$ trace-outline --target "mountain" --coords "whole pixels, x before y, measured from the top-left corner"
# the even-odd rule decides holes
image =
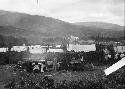
[[[120,29],[120,31],[124,30],[125,26],[121,26],[116,24],[107,23],[101,22],[78,22],[74,24],[76,25],[90,27],[92,27],[104,29],[107,29],[115,31],[119,31]]]
[[[74,35],[79,37],[83,39],[90,39],[91,36],[95,36],[99,34],[105,35],[111,37],[120,37],[124,35],[123,32],[124,31],[119,28],[120,27],[122,26],[114,26],[114,24],[111,29],[110,25],[112,25],[112,24],[109,24],[109,29],[105,28],[105,26],[98,25],[101,27],[97,27],[93,25],[85,26],[83,25],[73,24],[56,19],[49,17],[34,15],[29,15],[29,14],[13,12],[5,11],[0,10],[0,35],[5,35],[9,36],[22,37],[28,39],[29,42],[34,43],[51,42],[55,41],[56,38],[56,41],[59,41],[63,39],[63,37],[71,35]]]
[[[67,28],[69,32],[70,31],[71,31],[75,28],[77,27],[75,26],[74,26],[71,24],[52,18],[43,16],[34,15],[30,15],[22,13],[9,12],[5,11],[0,11],[0,26],[10,26],[23,29],[33,31],[47,33],[52,33],[60,31],[67,32]]]

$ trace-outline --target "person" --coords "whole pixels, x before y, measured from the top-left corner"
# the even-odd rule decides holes
[[[40,65],[36,62],[37,63],[32,63],[33,67],[33,72],[36,73],[40,72]]]
[[[81,62],[85,61],[84,60],[83,56],[82,55]]]
[[[18,69],[22,69],[22,62],[20,61],[18,61],[17,66]]]
[[[123,53],[123,51],[120,56],[121,60],[124,56],[125,57],[125,55]]]
[[[110,58],[111,60],[111,55],[110,54],[107,55],[109,60]]]
[[[45,67],[43,63],[38,63],[40,66],[40,72],[44,72],[44,67]]]
[[[114,59],[118,59],[119,54],[117,53],[116,52]]]

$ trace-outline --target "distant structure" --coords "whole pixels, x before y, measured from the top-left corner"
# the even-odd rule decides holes
[[[77,52],[81,52],[82,51],[87,52],[92,51],[96,51],[96,47],[95,44],[91,44],[90,46],[90,44],[86,45],[82,45],[76,44],[77,45],[72,44],[68,44],[70,45],[67,47],[68,52],[69,51],[75,50],[73,51]]]
[[[69,39],[69,41],[67,45],[67,50],[70,51],[75,50],[73,51],[78,52],[85,51],[83,52],[95,51],[96,49],[96,45],[95,47],[94,41],[90,40],[84,41],[79,39],[79,37],[71,35],[68,39]]]
[[[35,46],[31,45],[33,46],[28,46],[29,49],[28,50],[30,53],[35,54],[39,54],[46,53],[47,52],[47,48],[45,47],[40,46],[42,45],[33,45]]]
[[[8,50],[8,48],[0,48],[0,52],[7,52]]]
[[[121,53],[125,52],[125,46],[124,45],[122,46],[118,46],[114,47],[115,52]]]
[[[48,52],[57,53],[55,52],[61,53],[65,51],[61,48],[57,47],[55,48],[50,48],[46,51]]]

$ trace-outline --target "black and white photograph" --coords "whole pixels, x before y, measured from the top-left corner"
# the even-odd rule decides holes
[[[0,89],[125,89],[125,0],[0,0]]]

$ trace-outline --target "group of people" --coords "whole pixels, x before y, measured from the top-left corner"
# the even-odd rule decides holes
[[[27,61],[29,62],[23,62],[19,61],[16,67],[16,69],[26,70],[27,72],[31,72],[36,73],[45,72],[46,71],[46,67],[44,62],[32,61],[34,62]]]
[[[33,69],[33,71],[34,73],[43,72],[45,71],[45,65],[42,63],[38,62],[34,62],[32,63]]]

